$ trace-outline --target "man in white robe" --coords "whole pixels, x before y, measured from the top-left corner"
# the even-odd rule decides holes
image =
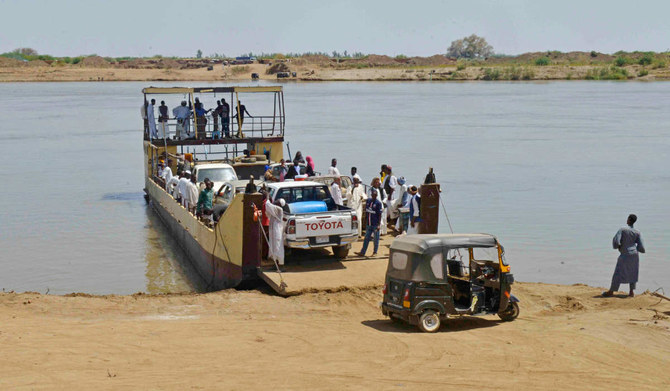
[[[285,206],[285,201],[280,198],[275,202],[279,205],[272,204],[269,200],[266,200],[265,211],[269,219],[269,240],[268,247],[269,245],[268,259],[275,259],[280,266],[284,266],[284,235],[283,212],[283,206]]]
[[[147,119],[148,121],[151,138],[158,138],[158,135],[156,125],[154,110],[155,103],[155,99],[151,99],[151,103],[147,106]]]
[[[360,183],[360,178],[356,175],[354,175],[352,188],[351,186],[348,191],[349,197],[347,205],[355,211],[359,223],[358,226],[358,233],[359,237],[361,236],[363,223],[362,222],[362,217],[363,207],[367,198],[366,193],[364,187]]]
[[[187,185],[187,200],[186,205],[187,203],[187,208],[190,212],[195,214],[197,204],[199,196],[200,191],[195,181],[195,176],[192,175]]]
[[[330,189],[331,195],[336,205],[344,205],[342,194],[340,186],[341,181],[340,177],[336,177],[330,187]]]
[[[173,176],[168,180],[166,182],[166,191],[169,193],[176,199],[178,198],[178,190],[177,186],[179,182],[180,176],[184,174],[178,174],[180,175]]]
[[[184,174],[179,180],[177,187],[178,189],[179,199],[182,206],[187,207],[186,205],[188,195],[187,192],[187,187],[190,180],[190,178],[191,172],[187,170]]]
[[[409,226],[407,229],[407,234],[419,234],[419,223],[422,221],[420,215],[420,206],[421,198],[419,194],[418,195],[418,190],[415,186],[411,186],[409,192],[411,195],[410,207]]]
[[[166,188],[167,190],[167,185],[170,181],[173,176],[170,166],[171,161],[169,158],[164,168],[162,174],[160,175],[164,180],[166,184]]]
[[[386,174],[382,185],[384,189],[387,194],[387,200],[385,206],[387,210],[388,217],[391,221],[397,218],[397,210],[393,206],[394,201],[397,197],[397,193],[396,190],[398,185],[397,178],[393,175],[391,166],[387,165],[386,168]]]
[[[180,106],[173,108],[173,116],[177,119],[176,134],[177,139],[182,139],[182,136],[186,138],[190,137],[190,124],[189,119],[191,115],[191,111],[186,105],[186,101],[182,101]]]

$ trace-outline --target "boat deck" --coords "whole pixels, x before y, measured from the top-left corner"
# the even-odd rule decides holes
[[[290,296],[304,293],[379,286],[383,285],[388,261],[389,248],[394,237],[391,233],[380,238],[380,245],[378,255],[365,257],[354,254],[360,250],[363,244],[362,239],[353,244],[348,257],[343,260],[336,260],[330,249],[293,251],[291,255],[287,255],[283,273],[277,273],[274,263],[265,265],[258,270],[259,276],[273,289],[282,296]],[[366,253],[371,256],[373,250],[371,242]]]

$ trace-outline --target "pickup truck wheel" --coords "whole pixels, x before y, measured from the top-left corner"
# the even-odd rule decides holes
[[[441,323],[438,313],[434,311],[430,310],[426,310],[421,314],[418,325],[419,329],[424,332],[433,333],[439,330]]]
[[[349,252],[349,247],[350,246],[347,245],[343,246],[333,246],[332,249],[334,256],[338,259],[342,259],[346,258]]]

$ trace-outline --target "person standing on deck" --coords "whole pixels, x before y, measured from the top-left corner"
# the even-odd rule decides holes
[[[182,206],[186,207],[187,195],[187,187],[190,180],[191,172],[187,170],[186,170],[183,175],[179,180],[177,187],[179,196],[179,200]]]
[[[354,177],[358,176],[357,173],[357,167],[353,166],[351,168],[351,179],[353,183]],[[359,178],[360,180],[360,177]]]
[[[273,205],[268,198],[265,202],[265,212],[268,216],[269,220],[269,250],[268,259],[273,259],[277,261],[278,265],[283,266],[284,264],[284,243],[283,208],[286,204],[283,198],[279,198]]]
[[[302,154],[301,151],[297,151],[294,160],[294,162],[297,161],[300,163],[305,164],[305,159],[304,159]]]
[[[206,139],[206,127],[207,123],[206,114],[211,110],[205,110],[201,102],[197,102],[195,106],[195,110],[197,126],[197,130],[196,139]]]
[[[206,187],[199,193],[196,209],[196,216],[200,217],[204,215],[209,217],[210,221],[213,221],[213,182],[210,181],[209,178],[205,178],[204,182]]]
[[[151,137],[152,138],[158,138],[154,109],[155,103],[155,99],[151,99],[151,103],[147,106],[147,120],[148,120]]]
[[[230,118],[230,108],[229,104],[224,100],[226,99],[221,99],[221,110],[220,114],[222,126],[223,133],[225,138],[229,138],[230,136],[229,126]]]
[[[177,119],[176,136],[177,139],[182,139],[182,137],[186,138],[190,138],[190,123],[189,119],[191,115],[191,110],[187,106],[186,100],[182,101],[180,106],[173,108],[173,116]],[[185,133],[182,135],[182,131]]]
[[[337,159],[333,158],[331,161],[331,165],[328,170],[328,175],[333,176],[338,176],[339,178],[340,174],[339,169],[337,169]]]
[[[166,188],[167,190],[167,185],[170,181],[173,175],[171,170],[170,165],[173,161],[170,159],[168,159],[164,169],[161,176],[164,180],[166,184]]]
[[[158,120],[161,125],[162,134],[165,139],[167,136],[167,121],[169,116],[168,111],[168,107],[166,106],[164,101],[161,101],[161,105],[159,107],[159,118]]]
[[[407,229],[407,234],[419,234],[418,230],[419,224],[422,221],[420,215],[421,202],[421,198],[416,187],[417,186],[411,186],[409,190],[411,197],[409,208],[410,210],[409,219],[409,226]]]
[[[386,164],[382,164],[381,166],[380,175],[380,179],[382,184],[383,184],[386,178],[386,174],[387,170],[386,171],[387,166]]]
[[[148,102],[145,100],[143,104],[141,106],[141,116],[143,120],[144,126],[144,133],[146,138],[148,139],[149,137],[149,125],[147,115],[147,110]]]
[[[360,238],[362,231],[362,217],[363,207],[367,198],[364,187],[361,184],[360,178],[354,173],[353,184],[348,193],[349,195],[348,206],[355,211],[359,223],[358,226],[358,235]]]
[[[639,268],[639,253],[645,253],[645,247],[644,247],[640,231],[632,227],[637,220],[637,215],[632,214],[627,217],[627,226],[619,229],[612,241],[613,248],[620,252],[612,279],[610,290],[601,294],[605,297],[610,297],[618,290],[621,283],[629,284],[629,297],[634,297],[634,291],[638,280]]]
[[[407,231],[407,227],[409,220],[405,218],[407,215],[406,213],[404,218],[398,209],[403,208],[408,208],[409,206],[410,195],[409,194],[408,189],[405,178],[401,176],[397,180],[398,185],[396,189],[396,194],[397,196],[393,203],[392,208],[394,209],[395,213],[399,217],[396,224],[396,230],[400,233]]]
[[[182,171],[178,170],[176,176],[172,176],[169,180],[166,180],[166,191],[174,198],[178,201],[179,200],[178,195],[178,184],[180,179],[183,175]]]
[[[220,101],[217,101],[217,106],[216,108],[212,110],[212,116],[213,126],[212,139],[217,139],[221,138],[221,136],[219,130],[219,118],[221,111],[221,106],[222,108]]]
[[[365,256],[369,243],[374,235],[374,249],[373,256],[377,255],[379,245],[380,227],[382,220],[382,203],[377,199],[378,191],[375,189],[371,189],[370,193],[371,197],[366,202],[367,223],[366,228],[366,233],[361,251],[355,254],[361,256]]]
[[[254,117],[247,111],[246,106],[242,104],[242,102],[238,100],[238,104],[236,107],[236,115],[233,117],[238,119],[239,127],[237,137],[242,137],[242,128],[244,120],[244,118],[245,112],[250,118]]]
[[[330,187],[331,196],[333,199],[336,205],[344,206],[340,184],[341,184],[341,179],[338,175],[338,177],[334,178],[334,180]]]
[[[196,209],[196,205],[199,198],[199,190],[197,184],[195,175],[191,175],[190,180],[187,185],[187,191],[186,191],[188,195],[187,200],[187,208],[191,213],[195,214]]]

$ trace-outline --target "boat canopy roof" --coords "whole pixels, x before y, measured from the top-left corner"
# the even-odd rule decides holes
[[[207,93],[239,93],[243,92],[247,93],[262,92],[282,92],[282,86],[241,86],[219,87],[156,87],[150,86],[152,87],[146,87],[141,91],[145,94],[164,94]]]
[[[436,248],[448,249],[455,248],[486,248],[495,247],[498,243],[497,238],[493,235],[481,233],[482,234],[428,234],[406,235],[395,239],[392,243],[390,249],[422,254],[427,252],[431,249]]]

